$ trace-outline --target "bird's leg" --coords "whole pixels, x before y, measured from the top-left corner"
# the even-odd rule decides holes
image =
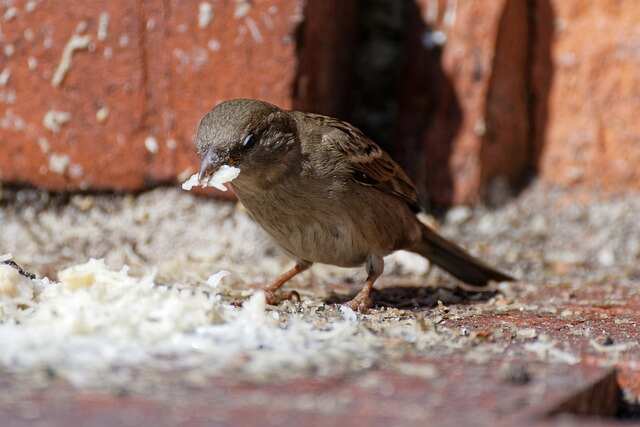
[[[345,304],[355,311],[364,313],[372,306],[373,302],[371,295],[374,283],[383,272],[384,268],[384,261],[382,257],[374,255],[370,255],[367,259],[366,268],[368,275],[364,286],[358,294],[350,301]]]
[[[283,300],[290,299],[295,295],[299,300],[299,295],[294,291],[288,292],[278,298],[276,295],[276,291],[280,289],[284,284],[298,274],[308,269],[313,264],[309,262],[299,260],[293,267],[280,275],[270,284],[264,288],[264,291],[267,303],[271,305],[276,305]]]

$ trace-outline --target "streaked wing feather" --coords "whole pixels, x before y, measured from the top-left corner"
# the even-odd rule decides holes
[[[308,116],[318,121],[329,130],[322,134],[322,143],[330,145],[339,151],[348,159],[352,169],[352,178],[360,184],[373,187],[383,192],[396,196],[408,203],[411,208],[416,212],[420,210],[417,193],[414,184],[399,165],[383,150],[376,144],[364,135],[360,130],[345,122],[325,116],[310,114]]]

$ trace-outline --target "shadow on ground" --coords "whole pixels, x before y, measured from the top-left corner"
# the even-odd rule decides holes
[[[388,307],[400,309],[409,309],[432,308],[438,306],[438,301],[445,305],[460,304],[472,304],[478,302],[484,302],[496,295],[496,291],[472,292],[459,288],[451,288],[412,286],[394,285],[375,290],[373,294],[374,307],[378,308],[383,307]],[[357,293],[357,291],[347,294],[341,294],[333,293],[324,301],[328,304],[342,304],[353,298]]]

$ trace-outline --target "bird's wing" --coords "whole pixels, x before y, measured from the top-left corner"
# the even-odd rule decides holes
[[[330,117],[313,114],[306,114],[307,118],[316,122],[321,130],[313,139],[330,150],[341,155],[343,165],[346,165],[350,178],[362,185],[373,187],[385,193],[393,195],[403,200],[416,212],[420,211],[420,207],[416,188],[412,181],[403,170],[387,153],[355,127],[345,122]]]

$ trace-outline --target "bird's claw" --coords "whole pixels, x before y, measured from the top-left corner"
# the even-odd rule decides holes
[[[351,300],[345,303],[346,306],[359,313],[366,314],[373,305],[373,301],[370,295],[362,296],[363,295],[358,295]]]
[[[266,303],[270,305],[277,305],[281,302],[287,300],[294,300],[299,303],[301,300],[299,293],[296,291],[280,292],[282,293],[278,294],[274,291],[269,291],[265,291]]]

